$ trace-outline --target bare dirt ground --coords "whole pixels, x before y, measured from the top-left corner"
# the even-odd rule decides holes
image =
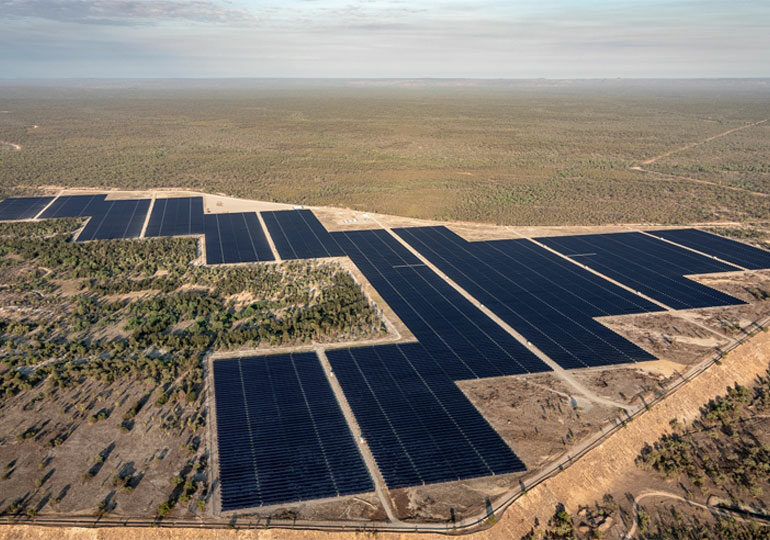
[[[328,520],[351,521],[386,521],[387,517],[376,495],[369,493],[322,502],[308,502],[296,505],[288,505],[284,508],[276,508],[269,511],[256,512],[255,516],[268,517],[275,519],[291,519],[295,517],[299,519],[324,521]]]
[[[185,445],[200,445],[200,439],[175,423],[171,425],[165,422],[189,407],[172,400],[163,407],[153,406],[152,396],[133,419],[130,431],[119,428],[126,410],[153,389],[138,381],[124,381],[112,385],[89,382],[71,389],[59,390],[45,400],[42,396],[51,389],[40,387],[9,399],[5,408],[24,410],[23,415],[0,414],[0,431],[3,435],[0,456],[4,476],[0,482],[0,505],[4,508],[19,500],[40,512],[54,515],[93,514],[100,502],[105,502],[114,515],[153,515],[159,504],[167,499],[172,490],[171,479],[185,469],[188,461],[196,455]],[[124,489],[114,481],[116,475],[131,475],[130,490]],[[175,509],[180,515],[194,515],[192,502],[189,509]],[[107,419],[94,421],[91,417],[103,412]],[[26,439],[24,433],[35,433]]]
[[[523,474],[508,474],[495,476],[392,490],[390,494],[400,521],[448,523],[483,513],[489,502],[497,499],[510,490],[512,485],[518,485],[518,480]]]
[[[753,326],[753,322],[770,316],[770,302],[765,301],[721,308],[708,308],[689,311],[686,315],[692,320],[718,330],[732,338],[738,338],[742,336]]]
[[[472,535],[477,540],[496,540],[521,538],[539,524],[547,523],[558,504],[564,504],[568,512],[584,513],[581,508],[593,506],[591,501],[601,502],[609,492],[619,503],[630,493],[644,488],[650,483],[650,474],[636,467],[635,460],[644,445],[652,443],[663,433],[668,431],[673,418],[688,422],[699,415],[701,405],[724,392],[727,387],[736,384],[749,385],[769,367],[770,333],[761,333],[725,358],[721,365],[716,365],[640,416],[560,474],[532,488],[501,515],[493,527]],[[197,529],[115,529],[49,528],[23,525],[0,526],[0,540],[48,538],[122,540],[127,537],[174,540],[183,538],[216,539],[309,539],[338,540],[353,538],[372,538],[370,533],[332,533],[308,531],[260,530],[229,531]],[[632,524],[630,513],[620,513],[621,519],[613,521],[605,532],[604,538],[620,538]],[[416,537],[413,533],[378,533],[376,537],[397,540]],[[445,535],[421,534],[419,538],[437,540]]]
[[[0,141],[0,148],[9,148],[15,151],[20,151],[22,148],[22,146],[18,144],[10,142],[4,141]]]
[[[603,324],[661,359],[677,363],[683,366],[691,365],[700,361],[707,355],[715,353],[718,347],[722,347],[731,342],[729,338],[713,332],[695,323],[680,312],[661,312],[608,317],[600,318]]]
[[[619,412],[611,406],[595,404],[579,396],[553,373],[459,381],[458,386],[531,471],[536,470],[566,452],[578,442],[596,431]]]
[[[656,364],[656,362],[642,363],[635,367],[595,368],[576,372],[575,377],[601,395],[609,399],[615,400],[629,404],[639,405],[661,388],[661,384],[665,381],[666,377],[651,366],[649,367],[645,364]]]
[[[696,276],[694,279],[698,282],[709,287],[719,290],[746,302],[752,303],[765,300],[770,298],[770,270],[756,270],[745,272],[737,272],[721,274]]]
[[[186,436],[169,434],[160,428],[170,413],[147,404],[137,417],[131,433],[120,432],[121,412],[142,395],[142,383],[134,382],[125,386],[80,388],[89,395],[56,395],[49,405],[32,405],[24,425],[4,426],[0,417],[0,432],[11,438],[30,427],[43,426],[41,434],[26,440],[9,440],[0,445],[0,464],[11,464],[9,479],[0,480],[0,506],[20,499],[45,513],[92,514],[99,503],[106,500],[115,515],[151,515],[173,490],[169,480],[187,465]],[[391,491],[398,517],[403,520],[445,522],[482,513],[486,505],[517,486],[518,481],[575,447],[618,415],[617,408],[589,402],[571,394],[569,389],[552,374],[464,381],[457,385],[524,462],[528,472]],[[581,384],[606,400],[635,405],[655,392],[662,381],[685,371],[744,333],[747,326],[770,313],[770,271],[698,276],[692,278],[751,303],[740,306],[602,318],[601,322],[661,358],[656,362],[573,371],[572,375]],[[320,501],[265,509],[254,517],[360,520],[384,520],[385,512],[374,493],[332,501]],[[632,230],[636,226],[598,227],[548,227],[512,228],[460,223],[446,224],[468,240]],[[332,230],[440,224],[434,222],[326,208],[314,209],[322,223]],[[379,341],[412,341],[413,335],[347,258],[340,260],[384,316],[389,333]],[[278,205],[204,194],[206,212],[254,211],[293,208],[289,205]],[[115,473],[132,469],[143,486],[138,491],[126,492],[112,485]],[[201,193],[180,190],[165,190],[150,192],[110,192],[110,198],[197,195]],[[68,444],[50,449],[44,446],[52,429],[66,430],[75,427]],[[82,480],[100,449],[107,456],[91,480]],[[78,414],[90,416],[103,408],[109,412],[108,419],[93,423],[76,421]],[[192,501],[188,507],[178,505],[170,517],[194,516],[198,511]],[[35,397],[34,391],[9,402],[18,408]],[[61,404],[70,400],[87,408],[73,413]],[[206,456],[211,446],[201,436],[199,453]],[[40,476],[40,485],[30,491],[29,478]],[[76,294],[77,283],[65,284],[70,294]],[[51,453],[55,459],[50,464],[39,467]],[[147,433],[137,438],[141,424]],[[257,352],[278,352],[275,348]],[[212,504],[204,512],[209,516]]]
[[[203,196],[205,213],[216,213],[287,210],[298,208],[304,208],[312,210],[321,223],[330,231],[342,231],[421,226],[445,226],[470,242],[476,241],[604,233],[671,229],[683,227],[643,223],[622,223],[613,225],[565,226],[504,226],[487,223],[420,219],[372,212],[364,212],[347,208],[306,206],[243,199],[224,195],[201,192],[182,188],[162,188],[140,191],[108,190],[83,186],[79,187],[68,187],[57,185],[48,185],[35,188],[53,195],[67,195],[105,193],[108,200],[123,198],[162,198]],[[690,227],[730,226],[744,226],[737,222],[706,222],[689,224]]]

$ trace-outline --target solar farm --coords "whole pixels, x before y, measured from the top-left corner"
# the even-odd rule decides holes
[[[497,416],[470,394],[469,388],[489,388],[489,402],[532,398],[525,393],[553,384],[552,395],[568,395],[572,408],[596,406],[595,412],[630,409],[631,395],[626,401],[589,383],[590,377],[605,376],[625,390],[629,373],[661,372],[644,383],[650,388],[674,372],[664,366],[667,353],[646,340],[619,331],[611,322],[681,316],[681,323],[724,338],[716,342],[727,343],[731,336],[718,326],[708,327],[708,317],[732,313],[743,319],[769,313],[744,293],[704,285],[698,279],[725,275],[743,279],[770,268],[770,251],[695,228],[633,228],[620,232],[468,240],[447,224],[397,225],[359,217],[359,226],[340,227],[312,209],[223,210],[207,203],[208,196],[114,198],[105,194],[62,194],[55,197],[10,198],[0,202],[0,221],[84,218],[72,241],[76,243],[123,239],[140,242],[154,238],[185,237],[198,238],[201,260],[204,265],[280,264],[285,261],[345,258],[356,270],[358,278],[375,292],[387,316],[407,331],[385,343],[311,344],[291,350],[264,350],[251,354],[214,353],[208,358],[209,404],[213,413],[209,436],[217,485],[215,515],[268,514],[278,508],[298,508],[366,494],[377,498],[386,511],[404,519],[408,499],[447,497],[441,486],[472,482],[473,497],[490,486],[488,499],[515,488],[548,460],[534,459],[527,449],[533,436],[516,435],[538,427],[533,419]],[[497,385],[502,381],[523,381],[519,396],[506,394]],[[552,458],[569,449],[563,437],[563,448],[542,453]],[[501,419],[509,425],[528,424],[505,432]],[[706,343],[702,356],[718,349]],[[442,499],[438,507],[446,509],[453,503]],[[608,413],[589,428],[596,430]]]

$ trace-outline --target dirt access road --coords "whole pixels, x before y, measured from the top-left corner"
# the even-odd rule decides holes
[[[630,170],[637,171],[648,174],[687,181],[693,183],[698,183],[751,194],[767,198],[768,194],[754,191],[734,186],[729,186],[701,179],[658,172],[644,168],[645,165],[650,165],[661,159],[677,153],[685,151],[729,135],[733,133],[766,123],[769,119],[764,119],[759,121],[733,128],[696,142],[676,148],[643,161],[637,166],[630,167]]]
[[[759,121],[734,128],[728,130],[712,136],[700,141],[694,142],[684,146],[676,148],[662,154],[653,157],[641,162],[641,165],[650,165],[663,158],[678,152],[682,152],[728,135],[748,128],[760,125],[768,121],[768,119],[764,119]]]
[[[547,523],[558,503],[564,504],[568,511],[576,511],[580,505],[590,504],[614,489],[626,471],[635,470],[635,460],[644,446],[653,442],[669,429],[672,417],[687,422],[699,415],[702,404],[725,392],[726,388],[735,384],[750,385],[767,370],[770,359],[770,332],[760,332],[726,356],[719,365],[714,365],[642,414],[592,451],[556,476],[533,487],[498,517],[499,522],[489,529],[475,533],[468,538],[475,540],[496,540],[520,538],[530,530],[536,517],[542,523]],[[79,540],[83,539],[124,540],[130,538],[179,540],[189,538],[205,540],[224,539],[243,540],[250,539],[347,540],[351,538],[373,538],[372,533],[300,531],[272,529],[233,530],[190,528],[169,528],[135,527],[113,528],[42,527],[31,525],[0,525],[0,540],[19,540],[45,538]],[[435,540],[446,539],[446,535],[404,533],[377,533],[376,537],[391,540],[414,538]]]
[[[9,142],[7,141],[0,141],[0,146],[10,146],[13,150],[18,151],[22,150],[22,146],[18,144]]]
[[[747,518],[739,513],[707,504],[703,504],[692,501],[678,495],[664,491],[659,491],[655,490],[642,493],[634,498],[633,511],[633,524],[627,533],[623,536],[623,540],[631,540],[636,534],[639,527],[639,522],[638,518],[639,512],[639,504],[642,500],[652,498],[659,498],[668,499],[687,504],[691,506],[705,510],[724,518],[733,519],[744,522],[755,522],[757,519]]]

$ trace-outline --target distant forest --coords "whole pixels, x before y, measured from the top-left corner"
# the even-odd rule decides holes
[[[770,116],[770,81],[763,80],[730,81],[358,81],[73,81],[54,83],[0,82],[0,196],[33,192],[39,186],[93,186],[112,188],[184,187],[262,200],[343,207],[415,217],[523,225],[646,222],[675,223],[764,220],[770,215],[770,152],[770,122],[761,123],[643,164],[646,160]]]

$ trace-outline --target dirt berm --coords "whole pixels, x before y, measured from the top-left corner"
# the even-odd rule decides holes
[[[669,422],[674,418],[684,421],[693,420],[699,413],[699,408],[734,384],[749,385],[768,368],[770,361],[770,333],[761,332],[728,355],[720,365],[715,365],[637,418],[575,464],[557,476],[533,488],[507,510],[494,527],[468,536],[474,540],[507,540],[520,538],[531,529],[535,517],[545,524],[551,516],[557,503],[563,503],[568,510],[575,511],[580,504],[591,504],[613,489],[615,480],[625,471],[635,466],[634,461],[645,444],[652,443],[669,428]],[[119,529],[47,528],[30,525],[0,525],[0,540],[19,540],[45,538],[68,540],[125,540],[129,539],[168,540],[195,539],[206,540],[285,539],[342,540],[352,538],[373,538],[372,533],[325,533],[305,531],[265,530],[235,531],[231,530],[170,529],[125,528]],[[375,537],[396,540],[416,537],[429,539],[448,538],[442,535],[427,534],[423,535],[378,533]]]

